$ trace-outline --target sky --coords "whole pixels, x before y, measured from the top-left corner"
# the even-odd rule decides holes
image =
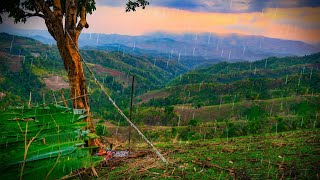
[[[134,12],[125,13],[125,5],[128,0],[96,0],[97,4],[97,9],[93,14],[88,16],[89,29],[84,30],[85,33],[99,33],[112,34],[135,35],[140,35],[158,32],[163,32],[179,34],[184,33],[200,33],[209,32],[223,35],[233,33],[245,35],[260,35],[275,38],[303,41],[309,43],[320,43],[320,0],[149,0],[150,4],[145,10],[139,9]],[[25,26],[18,25],[15,27],[30,29],[45,29],[45,25],[41,19],[34,18],[29,20]],[[12,26],[13,22],[8,20],[4,23],[8,26]]]

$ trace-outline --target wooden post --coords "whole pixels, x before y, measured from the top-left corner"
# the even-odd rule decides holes
[[[45,107],[45,93],[43,91],[43,107]]]
[[[57,101],[54,93],[52,93],[53,97],[55,101],[55,105],[57,105]]]
[[[131,94],[130,109],[130,120],[132,123],[132,111],[133,101],[134,87],[134,74],[132,77],[132,90]],[[131,138],[131,126],[129,126],[129,134],[128,137],[129,135],[128,141],[129,139],[129,144],[130,146]]]
[[[31,90],[29,96],[28,108],[32,107],[31,106],[31,102],[32,96]]]
[[[61,89],[60,91],[62,100],[66,108],[67,107],[68,107],[67,101],[66,100],[64,96],[64,93]]]

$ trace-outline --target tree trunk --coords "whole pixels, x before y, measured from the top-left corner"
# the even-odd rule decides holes
[[[67,70],[69,82],[70,90],[70,94],[72,98],[72,106],[75,111],[80,110],[85,110],[87,114],[86,120],[88,123],[87,129],[88,129],[95,134],[95,129],[92,121],[87,93],[87,89],[80,55],[78,51],[78,39],[83,28],[88,28],[88,25],[86,21],[86,10],[87,0],[82,0],[81,9],[78,13],[78,0],[67,0],[63,1],[64,5],[62,7],[61,0],[53,0],[53,11],[48,7],[45,1],[41,0],[35,0],[35,2],[40,11],[44,14],[45,23],[51,36],[56,40],[58,49],[63,61],[65,69]],[[89,146],[96,145],[101,145],[97,139],[88,142]],[[77,18],[78,14],[80,16],[80,20],[77,25]],[[65,15],[64,18],[65,23],[63,25],[63,15]],[[64,14],[63,7],[65,12]]]
[[[87,95],[86,97],[87,92],[84,74],[82,65],[79,53],[78,54],[77,48],[73,44],[66,34],[66,36],[65,41],[61,43],[57,43],[60,54],[63,60],[64,66],[68,74],[68,76],[70,87],[70,92],[73,99],[73,108],[76,109],[84,109],[89,110],[88,100]]]
[[[58,48],[68,75],[69,84],[70,88],[70,94],[72,98],[72,105],[75,113],[77,111],[85,110],[87,115],[86,121],[88,122],[88,127],[91,132],[96,132],[95,131],[91,116],[87,89],[80,55],[78,51],[78,34],[69,33],[69,35],[65,33],[65,38],[61,39],[57,39],[57,46]]]

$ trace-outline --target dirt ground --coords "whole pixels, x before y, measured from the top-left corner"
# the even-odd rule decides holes
[[[45,82],[47,88],[54,91],[60,90],[64,88],[65,89],[69,88],[69,86],[68,82],[65,81],[62,77],[58,76],[52,76],[48,78],[44,78],[44,82]]]

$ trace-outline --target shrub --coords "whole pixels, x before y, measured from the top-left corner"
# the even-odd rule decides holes
[[[172,127],[171,132],[171,137],[173,138],[177,135],[177,131],[178,132],[176,128]]]
[[[189,126],[197,126],[199,124],[199,120],[195,119],[191,119],[188,123]]]
[[[97,122],[99,123],[103,123],[105,121],[102,119]]]
[[[95,129],[96,129],[96,134],[99,136],[109,136],[110,134],[110,133],[104,125],[100,124],[98,124]]]

